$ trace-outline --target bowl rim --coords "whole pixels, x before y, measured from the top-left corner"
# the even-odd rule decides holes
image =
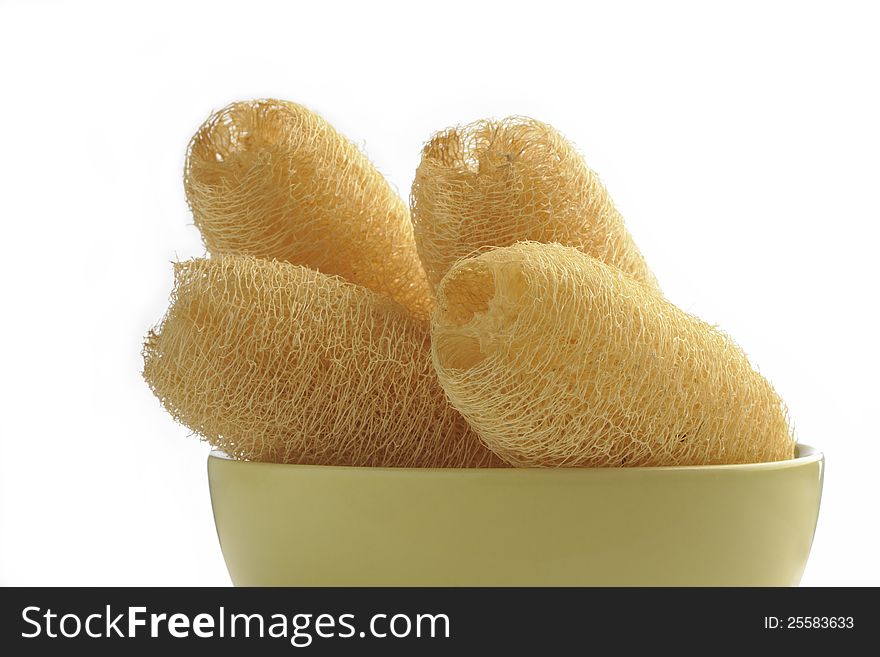
[[[419,473],[479,473],[484,476],[490,473],[498,473],[488,476],[498,476],[506,473],[539,472],[543,473],[560,472],[683,472],[756,471],[784,469],[803,466],[815,462],[824,462],[824,453],[815,448],[799,442],[796,446],[796,454],[793,458],[779,461],[752,463],[676,466],[601,467],[541,468],[502,467],[498,468],[433,468],[368,466],[317,465],[252,461],[237,459],[216,448],[211,449],[208,459],[232,462],[253,467],[263,467],[354,472]]]

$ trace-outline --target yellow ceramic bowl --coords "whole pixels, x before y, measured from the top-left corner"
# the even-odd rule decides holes
[[[823,474],[823,455],[801,444],[797,458],[781,462],[728,466],[592,469],[411,469],[303,466],[236,461],[214,451],[207,462],[217,533],[231,578],[236,585],[347,586],[463,586],[798,585],[808,557],[819,511]]]

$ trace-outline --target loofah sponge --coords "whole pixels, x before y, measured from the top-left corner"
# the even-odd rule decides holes
[[[580,154],[563,136],[550,126],[527,117],[511,117],[499,122],[484,120],[440,132],[423,148],[421,161],[416,173],[410,200],[417,246],[429,280],[435,286],[455,261],[473,255],[486,246],[508,246],[520,241],[557,242],[575,247],[614,266],[653,286],[656,282],[597,175],[586,166]]]
[[[154,393],[175,418],[215,446],[238,458],[273,462],[367,466],[484,467],[502,463],[486,449],[444,397],[430,362],[430,339],[427,326],[392,301],[365,288],[291,263],[231,255],[176,264],[172,305],[160,326],[149,333],[144,349],[144,376]]]
[[[362,152],[316,113],[291,102],[275,100],[236,102],[212,115],[191,139],[186,158],[185,186],[188,202],[207,248],[213,254],[240,253],[283,260],[339,276],[399,301],[418,317],[427,318],[434,301],[416,250],[408,208]]]
[[[762,462],[792,458],[795,445],[784,404],[769,383],[752,368],[745,354],[722,332],[675,307],[653,289],[575,249],[557,244],[521,243],[457,262],[437,289],[438,308],[433,316],[433,362],[450,400],[490,448],[511,464],[526,466],[660,466]]]

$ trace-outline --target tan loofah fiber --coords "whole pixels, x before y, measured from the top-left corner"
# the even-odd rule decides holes
[[[435,287],[454,262],[477,253],[483,247],[511,245],[519,241],[557,242],[575,247],[616,267],[653,286],[657,284],[598,176],[588,168],[574,146],[551,126],[527,117],[512,117],[499,121],[483,120],[461,127],[453,127],[437,134],[425,145],[413,185],[410,200],[417,246],[429,280]]]
[[[503,464],[487,450],[445,398],[430,362],[430,339],[426,324],[413,318],[403,307],[365,288],[291,263],[231,255],[176,264],[172,305],[160,325],[149,333],[144,348],[144,376],[154,393],[175,418],[215,446],[238,458],[271,462],[365,466],[480,467]]]
[[[655,466],[744,463],[781,460],[793,457],[795,445],[784,404],[767,380],[754,370],[740,348],[724,333],[677,308],[655,290],[573,248],[555,244],[522,243],[463,260],[452,267],[437,289],[438,308],[433,316],[433,361],[449,398],[493,451],[517,466]]]
[[[188,148],[184,179],[188,204],[211,254],[240,253],[301,264],[343,278],[392,298],[408,308],[416,317],[427,318],[434,303],[416,248],[407,206],[362,152],[320,116],[292,102],[267,99],[234,103],[212,115],[195,134]]]

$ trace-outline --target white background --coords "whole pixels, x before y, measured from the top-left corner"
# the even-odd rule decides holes
[[[880,218],[880,5],[871,2],[649,3],[516,2],[264,3],[249,1],[206,3],[0,2],[0,267],[2,271],[0,475],[0,582],[7,584],[229,584],[213,526],[206,477],[206,447],[166,415],[140,378],[142,336],[163,314],[172,280],[171,261],[204,253],[185,204],[181,178],[186,141],[209,113],[233,100],[269,96],[292,99],[316,109],[365,149],[402,194],[407,195],[423,142],[437,129],[483,117],[525,113],[551,123],[576,142],[605,182],[670,300],[731,332],[787,400],[801,441],[821,448],[827,456],[826,487],[817,535],[803,585],[880,585],[880,452],[878,446],[878,222]]]

